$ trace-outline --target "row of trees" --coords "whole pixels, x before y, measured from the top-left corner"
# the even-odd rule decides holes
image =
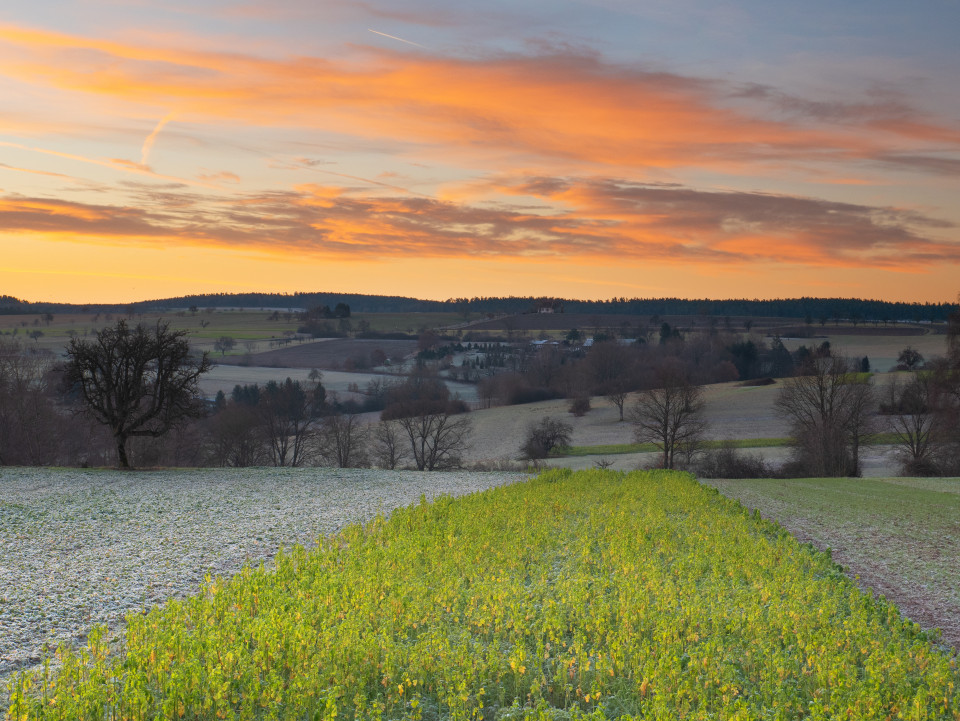
[[[401,383],[383,387],[384,420],[370,426],[325,393],[320,372],[311,373],[308,383],[293,380],[235,387],[229,398],[221,392],[212,404],[203,401],[198,391],[199,378],[212,367],[208,355],[191,353],[185,331],[173,331],[165,324],[129,326],[125,320],[98,332],[94,340],[73,339],[66,350],[67,362],[57,364],[52,354],[26,348],[12,340],[0,340],[0,464],[104,464],[111,444],[117,465],[124,469],[134,465],[302,466],[310,463],[348,467],[375,464],[393,469],[403,462],[425,471],[460,466],[472,429],[463,404],[450,397],[446,385],[422,369]]]
[[[385,413],[379,423],[369,424],[358,414],[346,411],[335,401],[329,403],[318,377],[312,388],[288,378],[284,383],[271,382],[262,387],[256,385],[236,386],[230,398],[219,397],[215,412],[200,425],[200,436],[208,437],[209,462],[215,465],[236,467],[262,465],[288,466],[327,465],[342,467],[363,467],[372,465],[392,469],[405,465],[428,471],[460,467],[472,428],[469,419],[456,413],[454,405],[433,399],[408,399],[389,406],[390,414]],[[423,385],[412,378],[395,390]]]
[[[868,358],[834,358],[828,341],[790,353],[776,337],[768,347],[762,340],[731,338],[718,331],[685,338],[663,323],[658,344],[628,345],[611,341],[595,345],[584,358],[566,360],[552,348],[533,356],[522,372],[489,380],[514,401],[568,395],[579,385],[580,394],[605,395],[618,409],[621,422],[627,412],[637,442],[653,442],[661,453],[660,465],[671,468],[682,462],[689,467],[704,435],[702,384],[722,380],[785,377],[774,408],[789,423],[793,453],[791,461],[778,472],[789,475],[860,476],[862,446],[876,433],[888,432],[894,436],[905,474],[960,474],[960,311],[949,316],[947,339],[948,355],[925,365],[922,355],[908,346],[899,356],[898,369],[915,371],[908,382],[886,384],[886,400],[879,405]],[[530,426],[520,452],[532,459],[543,449],[547,427]],[[763,462],[747,465],[765,474],[771,471]],[[634,406],[626,407],[631,392],[635,392]],[[736,460],[736,453],[725,449],[729,459]]]
[[[55,368],[55,358],[51,352],[24,345],[15,338],[0,338],[0,465],[35,465],[50,464],[79,465],[84,462],[88,448],[104,435],[99,427],[82,419],[62,412],[58,405],[58,378]]]

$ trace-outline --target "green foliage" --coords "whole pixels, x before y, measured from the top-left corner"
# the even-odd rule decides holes
[[[46,669],[18,677],[12,688],[10,718],[452,719],[669,718],[952,718],[960,712],[958,660],[933,647],[924,633],[886,601],[860,592],[829,558],[682,473],[553,470],[530,481],[455,500],[441,498],[347,530],[309,552],[298,546],[277,557],[275,570],[247,569],[230,580],[210,580],[198,596],[131,617],[119,653],[111,652],[97,630],[79,656],[63,649],[59,675]]]

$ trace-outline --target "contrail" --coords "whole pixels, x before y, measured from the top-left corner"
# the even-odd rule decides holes
[[[157,136],[167,123],[174,117],[174,113],[170,112],[163,118],[159,122],[153,131],[146,139],[142,148],[142,152],[141,165],[146,166],[148,165],[149,156]]]
[[[418,43],[411,41],[405,39],[368,28],[368,31],[389,38],[412,45],[422,48],[426,49],[426,47]]]
[[[215,189],[219,189],[219,186],[208,183],[178,177],[159,174],[134,161],[117,159],[107,160],[102,160],[43,148],[27,146],[23,144],[0,140],[0,147],[9,147],[31,152],[54,156],[122,171],[149,176],[193,186]]]
[[[414,195],[433,200],[432,196],[400,186],[382,182],[358,176],[357,176],[314,168],[310,168],[315,172],[327,174],[359,181],[401,191]]]

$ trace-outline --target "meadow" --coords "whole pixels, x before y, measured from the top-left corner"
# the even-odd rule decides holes
[[[95,629],[82,652],[61,651],[57,673],[48,665],[13,682],[9,718],[311,718],[496,719],[649,718],[810,719],[960,718],[960,676],[956,657],[884,599],[858,589],[829,556],[683,473],[553,470],[527,482],[504,485],[464,497],[427,500],[326,537],[314,548],[295,547],[278,554],[269,568],[247,565],[237,575],[209,578],[199,593],[129,616],[123,635],[112,645]]]

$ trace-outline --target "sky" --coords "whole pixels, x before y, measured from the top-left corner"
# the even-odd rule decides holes
[[[489,296],[756,298],[812,296],[938,302],[957,300],[960,279],[960,0],[887,1],[563,0],[162,0],[6,0],[0,10],[0,294],[57,302],[124,302],[198,293],[323,291],[437,298]]]

